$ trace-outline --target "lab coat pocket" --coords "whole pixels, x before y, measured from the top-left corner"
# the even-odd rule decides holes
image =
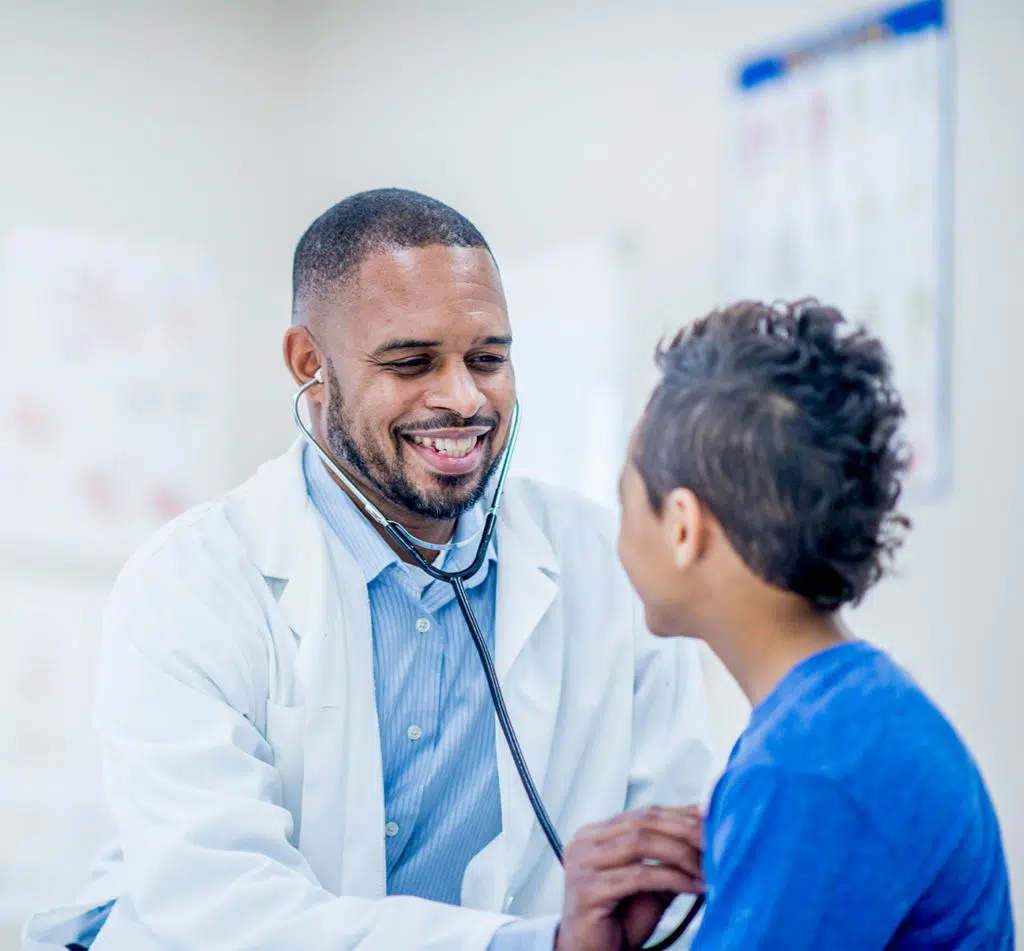
[[[288,836],[289,843],[297,847],[300,835],[302,796],[304,773],[304,741],[307,711],[305,707],[287,706],[267,701],[266,738],[273,752],[273,764],[280,776],[282,785],[281,804],[292,815],[292,828]]]

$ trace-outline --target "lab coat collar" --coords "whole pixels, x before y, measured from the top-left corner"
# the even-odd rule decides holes
[[[281,456],[262,465],[251,479],[233,493],[240,513],[236,526],[251,558],[274,592],[294,634],[299,640],[323,622],[322,592],[310,590],[312,586],[322,587],[328,580],[321,577],[326,555],[326,540],[322,521],[307,492],[303,469],[303,442],[300,438]]]
[[[499,510],[497,533],[500,553],[496,613],[496,665],[500,676],[504,677],[515,663],[527,640],[547,610],[557,591],[560,571],[552,546],[515,482],[510,482]]]
[[[302,567],[305,553],[301,544],[315,524],[318,516],[306,490],[302,464],[302,439],[295,442],[285,454],[263,464],[250,479],[231,494],[239,504],[241,515],[236,525],[252,561],[264,576],[286,582]]]
[[[303,470],[303,440],[299,439],[281,456],[262,465],[248,482],[231,494],[238,496],[242,516],[236,526],[256,567],[280,594],[279,603],[289,613],[296,635],[302,637],[303,622],[313,606],[303,609],[302,603],[293,604],[295,585],[288,583],[303,574],[326,526],[309,496]],[[499,560],[499,613],[502,599],[502,574],[527,572],[529,588],[554,593],[559,575],[558,563],[552,547],[515,480],[509,480],[499,513],[496,547],[493,540],[487,558]],[[506,636],[498,638],[496,662],[500,671],[508,671],[539,618],[536,607],[532,610],[512,610],[518,622],[507,625]],[[505,596],[524,606],[531,599],[511,583],[505,586],[513,592]],[[545,611],[551,599],[542,597]]]

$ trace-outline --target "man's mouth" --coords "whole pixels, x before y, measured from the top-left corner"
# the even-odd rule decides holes
[[[417,435],[409,435],[407,438],[416,445],[423,446],[450,457],[459,458],[466,456],[472,451],[482,437],[478,436],[472,436],[457,438],[439,438]]]
[[[461,430],[449,430],[426,432],[411,432],[403,434],[405,441],[412,446],[419,458],[434,472],[445,475],[465,475],[475,470],[482,462],[484,445],[492,432],[491,428],[467,427]]]

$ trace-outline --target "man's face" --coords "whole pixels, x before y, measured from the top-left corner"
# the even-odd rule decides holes
[[[480,248],[432,246],[373,253],[363,261],[355,278],[325,304],[321,344],[327,360],[327,404],[324,437],[331,452],[377,494],[403,510],[428,519],[450,520],[473,505],[481,496],[504,448],[515,400],[514,377],[509,357],[511,335],[501,281],[489,252]]]

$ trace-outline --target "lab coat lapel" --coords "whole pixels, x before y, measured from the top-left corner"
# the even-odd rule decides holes
[[[294,683],[282,683],[280,700],[303,711],[302,746],[303,769],[301,815],[298,844],[321,885],[334,893],[380,898],[386,891],[386,859],[382,833],[384,822],[382,767],[373,681],[372,633],[365,581],[354,560],[325,525],[309,499],[302,470],[301,445],[295,445],[287,455],[263,467],[250,484],[246,522],[255,556],[265,576],[285,583],[278,604],[297,645],[294,663]]]
[[[563,646],[564,630],[556,618],[538,628],[559,592],[557,562],[550,543],[529,508],[520,483],[512,483],[507,492],[498,532],[498,571],[495,638],[496,664],[508,708],[527,764],[542,795],[551,751],[551,744],[560,698],[564,656]],[[527,869],[521,868],[529,844],[537,835],[543,838],[499,727],[496,740],[502,805],[504,856],[509,878],[507,885],[513,888]]]

